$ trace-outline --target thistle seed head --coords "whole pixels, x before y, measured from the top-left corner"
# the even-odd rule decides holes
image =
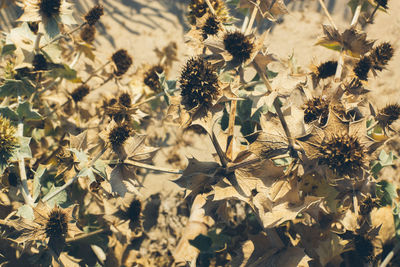
[[[48,18],[58,15],[59,15],[61,6],[61,0],[40,0],[39,3],[39,12],[44,16]]]
[[[364,147],[360,143],[357,137],[351,136],[347,134],[341,135],[333,135],[321,144],[320,148],[319,161],[320,164],[326,165],[338,175],[351,175],[355,173],[363,168],[366,156],[366,151]]]
[[[164,72],[164,70],[163,66],[160,65],[156,65],[154,66],[144,74],[144,84],[146,85],[155,92],[159,92],[161,91],[159,79],[158,74],[160,74]]]
[[[119,99],[118,100],[121,105],[127,108],[131,107],[131,100],[132,102],[131,97],[128,93],[122,93],[119,97]]]
[[[393,57],[394,51],[394,50],[391,44],[387,42],[385,42],[374,48],[372,52],[371,53],[370,58],[372,62],[372,67],[378,71],[382,71],[384,67],[388,64],[389,60]]]
[[[209,35],[212,36],[216,35],[220,29],[221,25],[221,22],[214,16],[212,15],[207,18],[207,19],[201,30],[202,30],[202,34],[204,39],[206,39]]]
[[[47,237],[56,239],[67,236],[68,231],[68,215],[61,209],[57,207],[55,207],[50,213],[45,228],[45,232]]]
[[[90,90],[89,86],[82,84],[74,90],[71,94],[72,99],[77,103],[78,102],[82,101],[85,96],[89,94]]]
[[[362,57],[356,65],[353,70],[355,74],[360,80],[367,81],[368,79],[368,73],[370,70],[372,66],[372,62],[370,58],[368,57]]]
[[[31,31],[35,34],[39,33],[38,32],[39,23],[37,22],[28,22],[28,25]]]
[[[320,64],[317,68],[317,72],[316,74],[318,78],[323,79],[330,77],[334,75],[335,75],[337,67],[337,61],[327,61],[327,62]]]
[[[114,63],[116,67],[116,69],[113,73],[117,76],[121,76],[126,73],[132,64],[133,62],[131,57],[127,52],[125,49],[120,49],[112,55],[112,60]]]
[[[84,17],[85,20],[87,24],[91,26],[95,25],[95,23],[99,21],[100,17],[104,14],[104,9],[102,5],[96,5],[90,10],[88,12]]]
[[[193,58],[188,60],[181,73],[180,82],[182,100],[182,104],[184,104],[185,108],[189,110],[199,105],[210,106],[213,99],[217,97],[219,90],[218,77],[213,67],[205,60],[201,58]]]
[[[375,1],[377,4],[385,9],[386,9],[389,7],[387,6],[388,0],[375,0]]]
[[[378,112],[377,118],[376,118],[379,123],[382,127],[386,127],[389,126],[400,117],[400,105],[398,104],[389,104]]]
[[[89,44],[90,44],[94,41],[96,33],[96,28],[94,26],[90,25],[85,25],[82,29],[80,33],[80,36],[83,41]]]
[[[321,118],[321,125],[325,125],[326,124],[329,112],[329,101],[326,100],[320,97],[314,97],[314,98],[307,101],[305,105],[304,114],[304,119],[305,123],[309,123],[318,119]]]
[[[116,150],[124,144],[124,143],[129,137],[132,130],[130,126],[126,124],[122,124],[124,125],[117,126],[111,130],[108,137],[109,137],[109,141],[112,146],[113,149]]]
[[[14,151],[18,146],[18,140],[15,135],[16,133],[16,129],[11,125],[9,120],[1,116],[0,117],[0,161],[5,162],[11,157]]]
[[[48,64],[46,59],[43,54],[36,54],[32,62],[33,67],[35,71],[41,71],[48,70]]]
[[[233,56],[233,60],[242,63],[249,59],[254,48],[254,44],[251,42],[250,38],[239,31],[234,31],[236,32],[230,32],[225,35],[223,39],[224,47],[227,52]]]

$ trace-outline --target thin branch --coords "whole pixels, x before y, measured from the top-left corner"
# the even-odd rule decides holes
[[[181,174],[184,172],[181,170],[173,169],[169,168],[159,167],[143,163],[127,159],[123,161],[125,162],[124,163],[138,167],[143,168],[150,170],[162,172],[166,173],[177,174]]]
[[[264,72],[259,66],[257,63],[253,61],[252,63],[253,67],[254,67],[264,83],[267,88],[268,91],[271,92],[272,92],[272,87],[269,81]]]
[[[248,24],[247,28],[244,34],[247,35],[250,33],[254,23],[256,16],[258,12],[258,8],[255,4],[254,7],[254,8],[251,15],[250,20]]]
[[[39,48],[42,49],[47,46],[54,43],[55,42],[61,39],[68,38],[69,36],[70,35],[82,28],[82,27],[86,25],[86,22],[83,23],[72,30],[64,35],[60,35],[56,37],[46,44],[45,44]]]
[[[397,254],[400,250],[400,242],[397,242],[397,243],[393,249],[389,253],[385,258],[384,260],[379,267],[386,267],[390,262],[396,253]]]
[[[103,69],[109,64],[111,63],[111,61],[107,61],[106,63],[101,66],[97,69],[92,72],[88,78],[84,81],[83,80],[83,84],[85,84],[89,82],[95,75],[98,72]]]
[[[276,111],[282,126],[288,139],[289,147],[294,148],[294,143],[289,129],[283,114],[279,103],[278,100],[278,98],[275,98],[273,105]]]
[[[254,158],[256,159],[251,159],[247,161],[241,162],[234,165],[229,166],[226,168],[226,172],[229,173],[239,168],[243,168],[244,167],[255,163],[260,162],[260,159],[258,158]]]
[[[337,28],[327,8],[326,7],[326,6],[323,0],[319,0],[319,2],[321,6],[325,13],[325,14],[330,22],[331,26],[335,28],[336,31],[337,29]]]
[[[233,151],[234,135],[234,130],[236,114],[237,106],[237,100],[232,100],[231,103],[231,110],[229,116],[229,120],[228,133],[227,142],[226,155],[229,159],[234,160],[232,159],[233,155]]]
[[[205,1],[209,8],[211,12],[215,17],[216,13],[210,1],[211,0],[205,0]]]
[[[242,28],[241,27],[241,32],[244,33],[247,28],[249,21],[249,16],[250,14],[249,9],[248,9],[245,17],[243,21]]]
[[[362,4],[363,3],[359,1],[359,3],[357,7],[356,8],[352,21],[350,26],[352,27],[356,25],[358,22],[359,17],[361,12]]]
[[[372,23],[374,15],[375,15],[380,6],[379,2],[369,17],[366,21],[366,23]]]
[[[96,235],[109,231],[108,229],[98,229],[98,230],[84,234],[76,236],[76,237],[68,238],[64,241],[67,243],[79,241]]]

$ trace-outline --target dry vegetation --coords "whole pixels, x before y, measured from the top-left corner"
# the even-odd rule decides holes
[[[134,68],[135,55],[123,47],[113,51],[97,46],[98,24],[108,15],[101,4],[97,4],[81,17],[74,13],[72,0],[7,0],[0,3],[0,9],[19,6],[22,14],[0,38],[0,227],[1,233],[0,266],[381,266],[399,266],[399,202],[396,185],[397,177],[382,176],[382,170],[395,166],[399,116],[400,104],[393,98],[377,108],[370,83],[380,79],[396,52],[396,46],[384,39],[372,40],[365,31],[377,16],[390,16],[388,0],[350,0],[347,6],[353,17],[345,27],[338,27],[322,0],[318,0],[329,24],[322,25],[318,38],[308,44],[331,54],[329,61],[315,60],[313,66],[298,66],[293,56],[284,61],[267,50],[268,31],[264,23],[279,23],[289,12],[283,0],[189,0],[185,7],[187,30],[184,44],[171,42],[156,50],[157,61]],[[162,188],[147,198],[143,193],[143,185],[148,173],[162,173],[181,189]],[[181,152],[199,145],[210,144],[208,161]],[[194,53],[189,59],[182,59],[177,48],[187,45]],[[163,152],[167,163],[162,165],[153,159]],[[183,62],[177,76],[172,66],[177,62]]]

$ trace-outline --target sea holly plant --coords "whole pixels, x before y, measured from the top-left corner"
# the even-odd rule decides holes
[[[372,22],[378,11],[386,11],[389,7],[388,1],[369,0],[349,1],[353,17],[347,28],[337,28],[323,1],[319,1],[330,24],[322,26],[316,49],[325,49],[333,58],[323,62],[314,62],[309,70],[295,64],[293,55],[286,61],[272,54],[265,45],[268,35],[262,25],[267,19],[271,25],[290,12],[283,1],[257,0],[224,1],[220,0],[192,0],[186,5],[189,29],[185,39],[195,52],[183,61],[179,56],[177,42],[165,44],[154,51],[158,62],[137,66],[135,56],[128,49],[119,47],[107,53],[105,62],[100,62],[98,54],[104,51],[95,43],[97,27],[105,13],[103,5],[95,5],[84,14],[77,14],[70,1],[27,0],[18,2],[22,11],[13,28],[0,39],[0,148],[1,262],[14,266],[79,266],[83,265],[114,266],[267,266],[271,265],[288,266],[387,266],[400,246],[395,236],[399,231],[399,206],[396,188],[385,172],[395,165],[398,156],[389,141],[398,135],[399,103],[377,106],[368,93],[373,90],[367,83],[385,71],[396,50],[387,40],[372,40],[361,26]],[[165,173],[163,182],[173,182],[181,188],[180,193],[160,192],[145,198],[147,172]],[[196,146],[194,139],[210,143],[209,149],[199,157],[193,157],[186,150]],[[167,162],[184,168],[176,169],[160,164],[158,157],[167,145],[174,152],[166,156]],[[179,75],[172,72],[177,60],[182,65]]]

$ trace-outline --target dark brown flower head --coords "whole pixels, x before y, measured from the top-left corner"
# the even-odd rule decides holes
[[[198,18],[202,17],[206,13],[208,8],[207,3],[203,0],[191,0],[189,6],[190,11],[190,15],[192,15]]]
[[[36,54],[32,62],[33,67],[35,71],[41,71],[48,70],[48,64],[46,59],[43,54]]]
[[[305,123],[309,123],[316,120],[321,118],[321,125],[325,125],[326,124],[329,112],[329,101],[326,100],[320,97],[314,97],[314,98],[307,101],[305,105],[304,114],[304,119]]]
[[[90,25],[85,25],[82,29],[80,33],[80,36],[83,41],[90,44],[91,43],[94,41],[96,33],[96,28],[94,26]]]
[[[39,23],[37,22],[29,22],[28,25],[31,31],[35,34],[39,33],[38,32]]]
[[[112,60],[114,63],[116,67],[116,69],[114,72],[116,76],[121,76],[126,73],[132,64],[133,62],[131,57],[125,49],[120,49],[112,55]]]
[[[364,262],[370,262],[373,258],[374,246],[369,238],[365,236],[361,235],[356,235],[354,238],[354,243],[355,249],[357,253]]]
[[[89,94],[90,90],[89,86],[82,84],[74,90],[71,94],[72,100],[73,98],[74,102],[78,102],[82,101],[85,96]]]
[[[58,239],[66,236],[68,232],[68,221],[69,219],[67,214],[61,209],[57,207],[55,207],[50,213],[45,228],[46,237]]]
[[[223,39],[224,47],[227,52],[228,52],[233,56],[233,60],[239,63],[242,63],[249,59],[250,59],[253,48],[254,50],[254,45],[249,38],[239,31],[234,31],[236,32],[230,32],[225,35]]]
[[[137,222],[139,220],[141,211],[142,208],[141,203],[139,200],[134,199],[130,204],[126,212],[127,217],[133,222]]]
[[[202,28],[202,34],[204,39],[206,39],[209,35],[212,36],[216,35],[220,29],[221,27],[221,22],[215,16],[211,15],[206,19],[205,23]]]
[[[386,9],[389,7],[387,6],[388,0],[375,0],[375,1],[377,4],[385,9]]]
[[[388,105],[379,111],[377,116],[376,118],[379,123],[382,127],[386,127],[389,126],[400,117],[400,105],[398,104],[392,104]]]
[[[14,151],[18,146],[18,140],[15,135],[16,133],[16,129],[11,125],[9,120],[0,116],[0,164],[4,164],[12,155]]]
[[[323,79],[330,77],[334,75],[335,75],[337,67],[337,61],[327,61],[327,62],[320,64],[317,68],[317,72],[316,74],[318,78]]]
[[[372,67],[377,70],[382,71],[384,67],[388,64],[389,60],[393,57],[394,51],[394,50],[391,44],[387,42],[385,42],[374,48],[370,55],[370,58],[372,62]]]
[[[40,0],[39,5],[39,12],[44,16],[48,18],[58,15],[60,13],[61,1],[62,0]]]
[[[362,57],[356,65],[353,70],[355,74],[360,80],[367,81],[368,79],[368,73],[370,70],[372,66],[372,62],[370,58],[368,57]]]
[[[321,145],[319,149],[319,164],[326,165],[338,175],[351,175],[355,173],[363,168],[366,156],[366,150],[356,137],[351,136],[347,134],[339,135],[334,134],[329,138],[325,141]]]
[[[115,150],[122,146],[127,139],[128,139],[130,135],[132,130],[130,126],[126,124],[124,124],[120,126],[117,126],[111,130],[108,137],[109,141],[112,146],[113,149]]]
[[[132,102],[131,97],[128,93],[122,93],[119,97],[119,99],[118,100],[121,105],[127,108],[131,107],[131,100]]]
[[[144,74],[144,84],[146,85],[155,92],[160,92],[161,90],[158,73],[159,74],[160,74],[164,72],[164,70],[163,66],[159,65],[155,65]]]
[[[376,200],[377,199],[373,199],[370,195],[364,199],[360,206],[360,213],[362,216],[366,216],[370,214],[374,207],[379,207],[379,205]]]
[[[184,104],[185,108],[189,110],[199,105],[210,106],[213,99],[215,99],[218,94],[219,90],[218,77],[216,73],[214,68],[205,60],[201,58],[193,58],[188,60],[181,73],[180,80],[179,79],[180,84],[182,100],[182,104]]]
[[[104,14],[104,9],[102,5],[96,5],[90,10],[88,12],[84,17],[85,20],[87,24],[91,25],[91,26],[95,25],[95,23],[99,21],[100,17]]]

